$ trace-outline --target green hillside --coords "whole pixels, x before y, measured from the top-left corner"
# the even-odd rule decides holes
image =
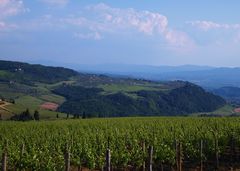
[[[178,81],[170,82],[157,82],[139,79],[112,77],[101,75],[79,73],[73,70],[60,67],[48,67],[40,65],[33,65],[25,63],[5,61],[0,61],[0,98],[9,102],[2,108],[0,104],[0,113],[6,119],[27,109],[32,113],[37,109],[40,113],[41,118],[48,119],[55,118],[58,112],[60,117],[66,117],[66,113],[74,115],[79,115],[89,117],[106,117],[129,116],[150,116],[183,115],[201,112],[212,112],[225,105],[225,101],[221,98],[210,93],[205,92],[202,88],[187,82]]]
[[[58,113],[59,117],[65,117],[66,114],[62,114],[58,112],[45,109],[41,108],[41,105],[47,102],[51,102],[60,105],[65,101],[65,98],[52,93],[52,87],[55,87],[55,85],[65,82],[70,82],[71,78],[76,76],[79,74],[72,70],[60,67],[48,67],[40,65],[33,65],[25,63],[17,62],[4,61],[0,61],[0,98],[6,101],[13,102],[15,103],[8,103],[3,109],[0,104],[0,113],[5,120],[16,114],[20,113],[28,108],[32,114],[37,109],[40,113],[41,118],[47,119],[51,118],[55,118]]]
[[[15,81],[20,82],[26,84],[30,84],[36,82],[51,83],[55,83],[61,81],[68,80],[70,77],[75,76],[79,73],[70,69],[68,69],[61,67],[51,67],[39,65],[31,65],[27,63],[18,62],[14,62],[4,61],[0,60],[0,73],[1,81]]]
[[[110,94],[101,94],[106,90],[99,88],[86,88],[78,86],[63,86],[58,88],[53,91],[62,96],[66,97],[67,100],[60,106],[59,111],[68,112],[79,115],[84,115],[91,117],[133,116],[145,116],[182,115],[191,113],[202,112],[208,112],[213,111],[224,105],[225,101],[221,98],[212,94],[206,92],[201,88],[189,83],[185,83],[184,86],[167,91],[157,90],[156,89],[150,90],[144,90],[134,89],[131,91],[122,91],[122,89],[118,92]],[[114,92],[116,91],[114,88]]]

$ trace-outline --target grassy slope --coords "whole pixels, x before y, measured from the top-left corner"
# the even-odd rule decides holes
[[[230,105],[226,105],[221,108],[211,113],[213,114],[228,115],[235,113],[234,112],[234,107],[233,107]]]
[[[6,98],[11,98],[15,99],[15,104],[9,104],[9,105],[5,107],[12,112],[9,112],[1,109],[0,112],[2,115],[3,119],[7,119],[11,117],[15,113],[17,114],[22,112],[28,108],[32,114],[37,109],[40,113],[40,117],[43,119],[55,118],[58,112],[51,111],[45,110],[40,108],[40,105],[46,102],[51,102],[56,103],[60,105],[61,104],[65,101],[65,98],[61,96],[53,94],[47,86],[47,88],[42,84],[35,87],[28,86],[24,85],[18,85],[18,84],[14,87],[10,87],[8,83],[0,83],[0,91],[2,96]],[[16,91],[17,87],[21,87],[25,89],[23,90]],[[36,91],[36,93],[32,93],[24,90],[35,90],[34,92]],[[61,117],[65,117],[67,115],[59,113],[60,118]]]
[[[56,103],[60,105],[61,104],[65,101],[65,98],[61,96],[52,93],[51,90],[52,89],[57,86],[62,84],[63,83],[72,83],[72,81],[66,81],[64,82],[60,82],[53,84],[36,83],[35,86],[31,86],[17,83],[11,84],[4,82],[0,82],[0,95],[5,98],[8,99],[15,99],[15,104],[10,104],[4,107],[10,111],[8,111],[1,109],[0,110],[3,119],[7,119],[11,117],[14,113],[18,114],[22,112],[28,108],[32,114],[37,109],[40,113],[40,117],[44,119],[55,118],[56,118],[57,113],[59,113],[59,117],[64,117],[67,115],[58,112],[46,110],[40,108],[40,105],[46,102],[51,102]],[[9,72],[3,71],[0,70],[0,77],[2,76],[7,77],[9,74]]]
[[[38,98],[30,96],[26,95],[28,96],[23,96],[15,100],[15,104],[13,104],[6,106],[7,109],[14,113],[18,113],[17,114],[22,112],[28,108],[30,111],[30,113],[32,113],[36,110],[38,110],[40,113],[40,117],[43,119],[55,118],[57,114],[58,113],[60,117],[63,117],[67,114],[65,114],[53,111],[45,110],[40,108],[40,105],[46,102]],[[12,116],[12,114],[8,115],[11,116]],[[6,117],[4,118],[8,118],[10,117]]]
[[[227,116],[228,116],[234,113],[234,107],[229,104],[226,104],[226,105],[212,112],[198,113],[194,113],[190,115],[193,116],[198,116],[202,114],[212,115]]]
[[[19,97],[17,96],[22,96],[23,94],[22,92],[18,91],[17,92],[15,88],[11,88],[8,83],[0,83],[0,94],[1,96],[9,98],[14,98],[12,99]],[[23,85],[22,88],[23,88],[27,87]]]
[[[10,78],[14,75],[13,74],[7,71],[1,70],[0,71],[0,78]]]
[[[40,65],[33,65],[25,63],[8,61],[4,61],[0,60],[0,98],[3,98],[7,100],[14,99],[16,104],[9,104],[8,106],[4,106],[8,109],[6,110],[0,108],[0,114],[5,118],[9,118],[15,113],[20,113],[28,108],[29,108],[32,113],[35,110],[39,110],[40,114],[43,118],[56,117],[56,112],[40,109],[40,105],[46,102],[51,102],[56,103],[60,105],[65,101],[65,98],[54,94],[51,91],[53,88],[64,83],[68,83],[72,80],[68,78],[78,76],[77,72],[70,69],[59,67],[48,67]],[[65,80],[71,80],[69,81],[63,81]]]
[[[169,89],[163,86],[165,85],[158,83],[146,83],[134,85],[116,83],[112,83],[114,84],[102,84],[97,87],[104,89],[103,90],[105,91],[101,94],[106,95],[112,94],[116,93],[121,92],[130,97],[136,99],[140,97],[134,92],[135,92],[143,90],[150,91],[168,91]]]
[[[115,93],[118,92],[131,92],[143,90],[156,90],[156,91],[158,90],[159,92],[160,88],[152,87],[147,85],[143,86],[145,85],[132,85],[116,84],[110,84],[108,85],[102,85],[98,87],[105,89],[104,90],[107,92]]]

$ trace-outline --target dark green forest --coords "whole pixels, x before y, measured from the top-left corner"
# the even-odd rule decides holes
[[[88,117],[96,117],[139,116],[151,116],[176,115],[180,115],[199,112],[206,112],[213,111],[225,104],[225,101],[221,98],[210,93],[206,92],[201,88],[197,86],[190,83],[185,83],[185,86],[178,88],[174,89],[170,92],[154,91],[148,91],[144,90],[140,91],[132,92],[135,96],[131,98],[131,95],[120,92],[112,94],[106,95],[101,94],[105,90],[97,88],[86,88],[79,86],[62,86],[54,90],[54,93],[64,96],[67,100],[62,104],[58,110],[62,112],[75,114],[78,115],[85,115]]]

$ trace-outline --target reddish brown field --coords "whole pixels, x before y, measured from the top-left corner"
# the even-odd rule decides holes
[[[58,104],[50,102],[46,102],[44,103],[39,107],[42,109],[51,110],[52,111],[56,111],[59,106]]]
[[[233,112],[240,113],[240,108],[237,108],[233,110],[235,111]]]

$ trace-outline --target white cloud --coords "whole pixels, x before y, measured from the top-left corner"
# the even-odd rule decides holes
[[[27,11],[28,10],[24,8],[23,1],[19,0],[0,0],[0,31],[7,31],[13,29],[17,27],[15,24],[11,24],[6,21],[8,17],[14,16],[19,14],[19,13]]]
[[[165,37],[167,41],[171,44],[176,46],[177,47],[181,47],[188,46],[189,48],[193,48],[194,46],[194,42],[190,39],[186,33],[179,31],[173,30],[169,30],[165,33]]]
[[[134,34],[136,32],[140,33],[146,36],[153,36],[160,40],[165,42],[169,46],[184,48],[192,48],[194,44],[190,37],[185,33],[181,31],[173,29],[168,26],[168,21],[167,17],[157,12],[143,11],[136,10],[132,8],[128,8],[124,9],[120,8],[114,8],[102,3],[99,4],[93,5],[84,8],[80,13],[76,14],[72,14],[68,16],[61,18],[57,18],[51,15],[46,15],[40,18],[25,22],[22,22],[22,25],[18,28],[27,29],[31,29],[35,30],[44,29],[63,29],[71,31],[74,33],[74,36],[80,39],[85,39],[100,40],[110,34],[115,35],[120,35],[126,33]],[[5,9],[0,12],[5,11],[5,16],[17,15],[19,13],[24,10],[22,1],[18,0],[0,0],[0,8]],[[51,5],[58,5],[62,6],[67,4],[69,0],[38,0]],[[1,22],[3,23],[0,28],[6,28],[6,22]]]
[[[167,17],[158,13],[154,13],[147,11],[138,11],[134,9],[130,8],[127,9],[113,8],[102,3],[96,5],[90,6],[87,9],[90,11],[94,12],[100,16],[99,21],[101,23],[103,23],[109,26],[114,29],[123,29],[134,28],[143,33],[151,35],[155,33],[161,33],[165,31],[167,27],[168,23]]]
[[[172,29],[168,27],[168,21],[167,17],[161,14],[148,11],[139,11],[131,8],[123,9],[117,8],[113,8],[103,3],[101,3],[96,5],[92,5],[85,8],[85,13],[92,14],[87,17],[88,15],[77,17],[75,16],[66,18],[61,21],[65,22],[65,23],[73,25],[77,27],[88,29],[93,32],[97,32],[103,34],[106,32],[111,33],[115,33],[119,34],[120,33],[133,31],[134,32],[139,32],[149,36],[158,36],[165,41],[170,45],[177,47],[186,47],[190,48],[193,44],[193,42],[186,33],[176,30]],[[88,37],[93,37],[91,36],[87,35],[81,36],[79,37],[83,38]]]
[[[63,6],[68,5],[66,4],[70,1],[68,0],[39,0],[42,2],[48,5],[55,6]]]
[[[26,10],[23,5],[23,1],[19,0],[0,0],[0,19],[2,19],[7,17],[16,15],[22,12],[26,11]]]
[[[191,25],[202,30],[207,31],[214,29],[240,29],[240,24],[222,24],[210,21],[202,21],[196,20],[198,21],[192,21],[186,22],[186,23]]]
[[[193,34],[195,34],[196,40],[196,42],[201,42],[201,45],[207,45],[212,44],[216,46],[216,47],[223,46],[223,45],[226,46],[230,44],[233,45],[237,43],[238,44],[240,43],[240,39],[239,35],[240,31],[240,24],[233,24],[219,23],[211,21],[201,20],[203,21],[197,20],[195,21],[190,21],[185,23],[189,25],[194,29],[192,33]],[[203,31],[204,32],[199,32],[199,31]]]

